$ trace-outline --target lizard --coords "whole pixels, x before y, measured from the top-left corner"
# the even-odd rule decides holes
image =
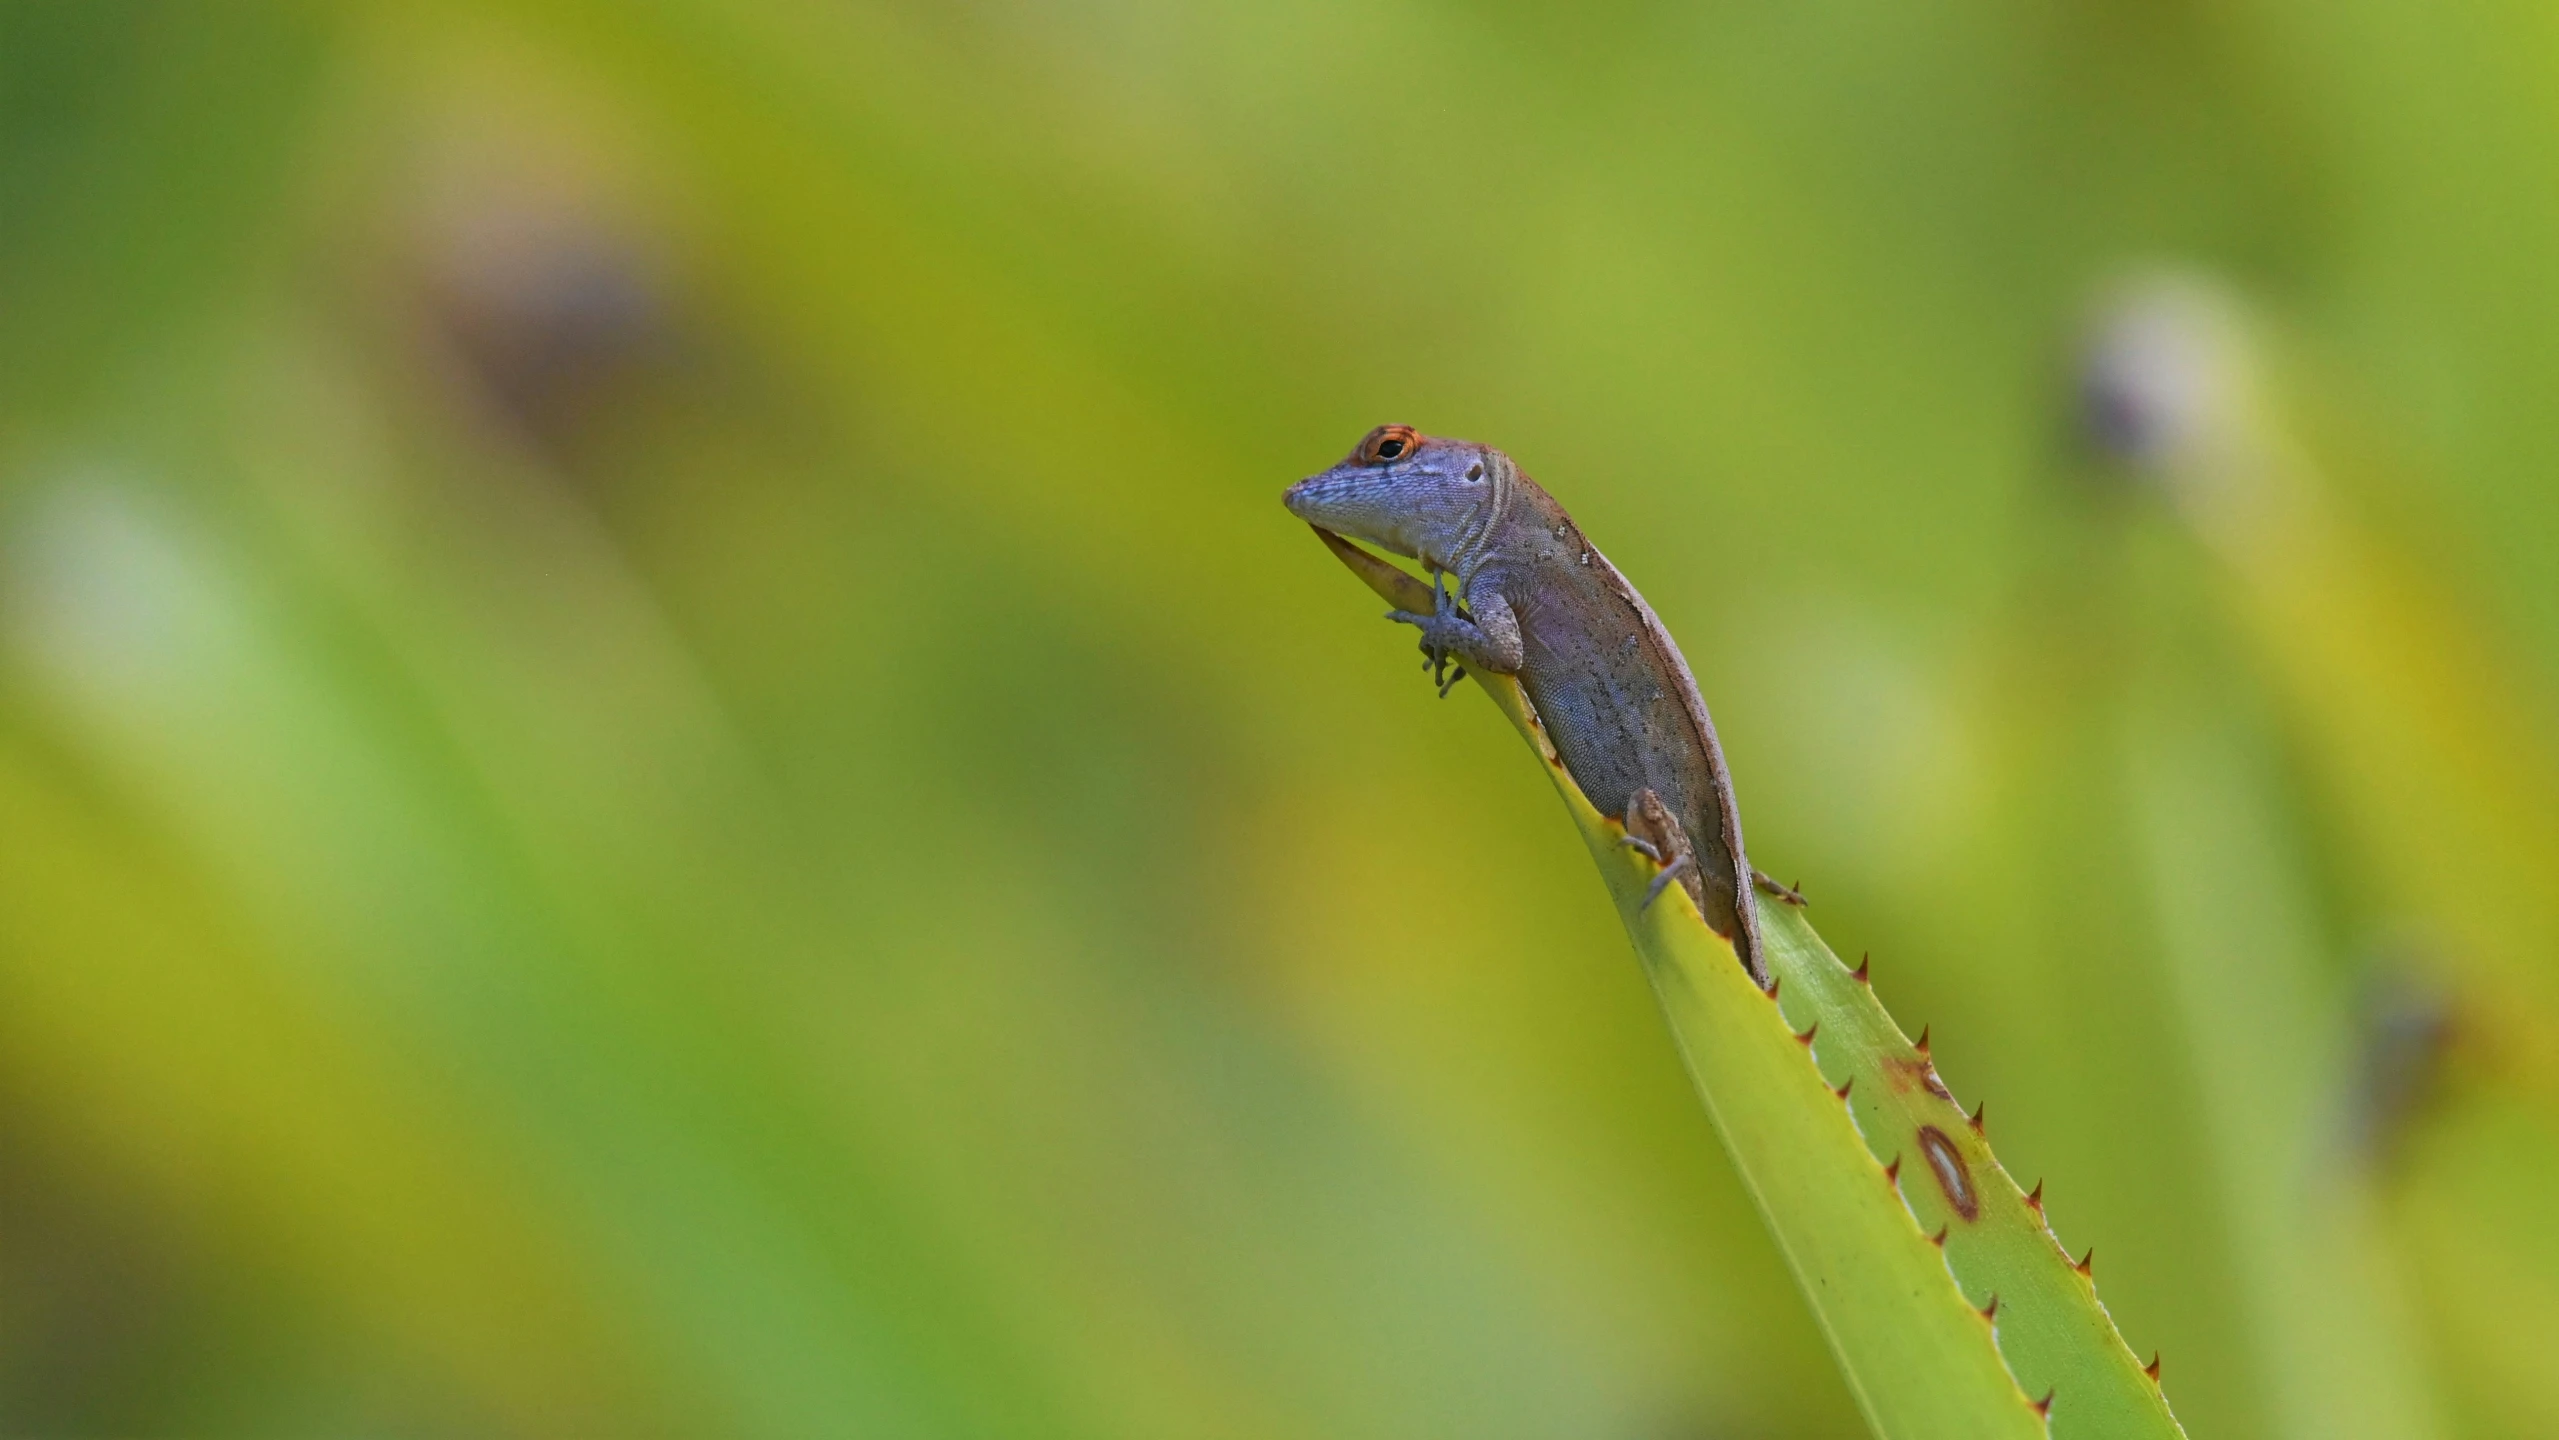
[[[1763,989],[1771,988],[1755,909],[1740,887],[1745,877],[1769,893],[1800,905],[1802,897],[1754,872],[1747,859],[1729,773],[1711,718],[1681,652],[1639,592],[1586,538],[1560,504],[1495,446],[1423,434],[1391,423],[1372,430],[1343,461],[1288,488],[1283,504],[1308,524],[1422,562],[1433,578],[1433,612],[1391,611],[1387,619],[1419,628],[1425,661],[1443,697],[1467,669],[1516,677],[1572,779],[1601,813],[1624,816],[1625,840],[1661,865],[1644,905],[1676,879],[1710,927],[1733,944],[1743,967]]]

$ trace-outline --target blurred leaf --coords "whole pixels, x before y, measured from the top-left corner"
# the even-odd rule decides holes
[[[291,207],[295,160],[334,53],[337,25],[303,5],[202,3],[198,0],[100,0],[81,4],[32,3],[0,7],[0,317],[0,440],[16,427],[69,418],[97,400],[101,384],[153,358],[230,299],[273,251]]]
[[[2215,722],[2213,700],[2156,673],[2157,704],[2137,710],[2127,729],[2127,786],[2143,813],[2164,955],[2204,1090],[2217,1098],[2205,1113],[2247,1321],[2269,1382],[2275,1434],[2296,1438],[2440,1436],[2417,1320],[2388,1246],[2388,1227],[2357,1156],[2345,1149],[2342,1118],[2350,1071],[2349,1029],[2335,976],[2321,974],[2322,948],[2302,878],[2284,872],[2285,838],[2264,811],[2251,755]]]
[[[2260,1349],[2284,1433],[2300,1436],[2442,1434],[2412,1295],[2460,1308],[2422,1256],[2448,1242],[2391,1222],[2386,1185],[2434,1188],[2431,1177],[2397,1173],[2409,1126],[2462,1125],[2453,1115],[2372,1114],[2365,1056],[2299,844],[2265,813],[2267,758],[2238,737],[2230,670],[2243,670],[2274,700],[2281,735],[2298,752],[2352,882],[2331,928],[2352,931],[2369,968],[2446,987],[2450,1036],[2495,1084],[2559,1110],[2559,912],[2546,877],[2559,867],[2559,771],[2523,668],[2496,654],[2497,625],[2464,616],[2459,591],[2429,579],[2414,525],[2385,529],[2365,512],[2405,497],[2351,493],[2323,461],[2306,381],[2261,319],[2207,280],[2167,275],[2117,289],[2092,335],[2091,384],[2124,428],[2102,435],[2131,475],[2159,487],[2212,566],[2145,589],[2134,601],[2154,634],[2126,731],[2129,791],[2140,798],[2168,966],[2212,1105],[2207,1113]],[[2546,1247],[2526,1241],[2510,1251],[2507,1280],[2519,1298],[2559,1283]],[[2511,1174],[2548,1170],[2547,1136],[2512,1133]],[[2433,1204],[2420,1221],[2475,1232],[2498,1203],[2491,1183],[2478,1190],[2481,1216],[2457,1221]],[[2492,1383],[2525,1409],[2554,1403],[2546,1383],[2502,1377]],[[2492,1354],[2470,1346],[2442,1349],[2437,1367],[2454,1375]],[[2476,1075],[2449,1108],[2509,1103],[2480,1093]],[[2235,650],[2217,666],[2194,657]]]

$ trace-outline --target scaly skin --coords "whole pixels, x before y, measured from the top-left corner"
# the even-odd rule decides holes
[[[1319,528],[1413,558],[1455,583],[1454,595],[1437,585],[1434,612],[1394,611],[1388,618],[1418,627],[1435,673],[1452,657],[1475,670],[1517,676],[1570,775],[1597,808],[1626,817],[1631,840],[1674,869],[1709,926],[1730,940],[1755,982],[1768,984],[1755,912],[1738,887],[1750,875],[1728,771],[1707,709],[1679,650],[1636,589],[1590,544],[1562,507],[1497,448],[1386,425],[1372,431],[1344,461],[1289,488],[1283,500],[1292,513]]]

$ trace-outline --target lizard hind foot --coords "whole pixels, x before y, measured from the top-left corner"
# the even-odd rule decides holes
[[[1655,875],[1639,905],[1639,910],[1648,910],[1651,904],[1686,870],[1693,869],[1695,862],[1693,854],[1683,853],[1676,856]]]

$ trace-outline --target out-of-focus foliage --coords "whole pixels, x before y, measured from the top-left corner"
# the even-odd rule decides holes
[[[2340,1378],[2372,1387],[2372,1435],[2540,1435],[2558,1427],[2559,1184],[2548,775],[2559,770],[2559,410],[2559,61],[2539,10],[2352,3],[1708,7],[283,3],[35,2],[0,8],[0,1421],[13,1432],[1802,1437],[1855,1433],[1855,1410],[1715,1143],[1568,825],[1481,706],[1441,705],[1275,497],[1384,418],[1501,442],[1570,506],[1682,637],[1729,747],[1757,860],[1808,887],[1829,941],[1859,951],[2046,1206],[2195,1435],[2327,1436]],[[2248,548],[2126,434],[2077,352],[2090,295],[2159,259],[2218,274],[2271,381],[2248,395],[2312,547]]]

